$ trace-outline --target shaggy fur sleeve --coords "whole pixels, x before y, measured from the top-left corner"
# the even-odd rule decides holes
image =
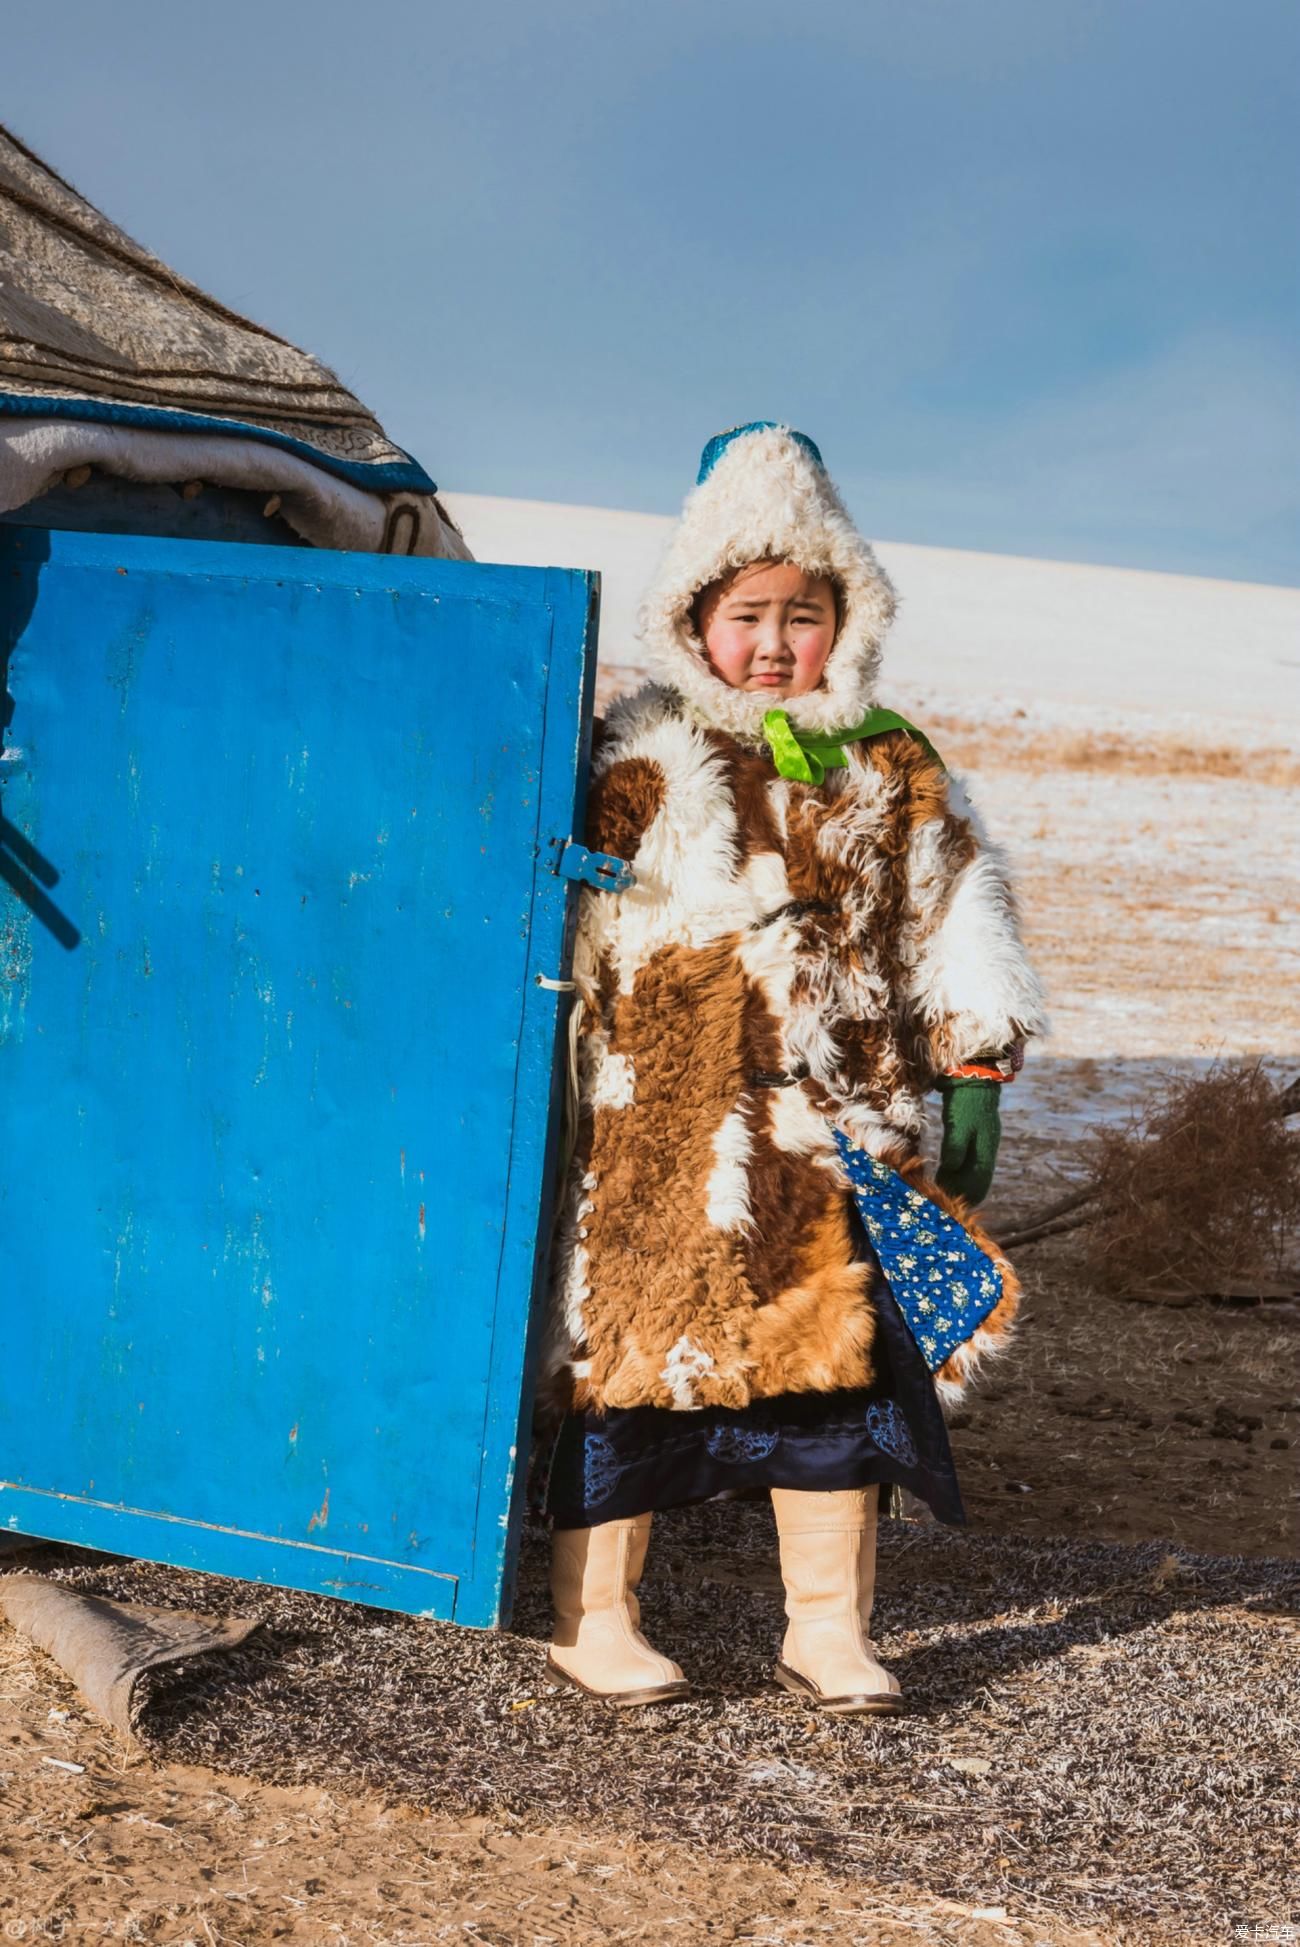
[[[657,765],[640,756],[621,756],[605,768],[593,769],[585,823],[585,841],[590,848],[630,861],[635,857],[646,831],[662,803],[664,788],[662,773]]]
[[[910,996],[923,1024],[936,1073],[1046,1029],[1042,989],[1024,950],[1005,856],[988,838],[960,780],[950,776],[944,785],[935,766],[926,766],[930,774],[914,795],[914,815],[907,855]]]

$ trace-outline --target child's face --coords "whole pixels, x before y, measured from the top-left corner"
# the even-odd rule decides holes
[[[809,575],[790,563],[762,561],[751,563],[705,593],[700,604],[699,631],[710,668],[723,681],[737,689],[771,694],[775,698],[800,696],[818,687],[837,633],[837,610],[832,583]]]

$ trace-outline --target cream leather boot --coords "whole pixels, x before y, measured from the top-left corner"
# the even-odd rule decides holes
[[[640,1612],[636,1592],[643,1570],[652,1520],[646,1515],[580,1529],[555,1529],[552,1540],[551,1586],[557,1619],[545,1673],[553,1685],[570,1684],[614,1706],[636,1705],[675,1700],[692,1694],[679,1666],[654,1651],[639,1630]]]
[[[862,1489],[826,1493],[771,1489],[778,1531],[788,1626],[774,1678],[783,1687],[836,1714],[895,1713],[903,1709],[901,1685],[877,1660],[868,1631],[874,1594],[878,1489],[874,1484]]]

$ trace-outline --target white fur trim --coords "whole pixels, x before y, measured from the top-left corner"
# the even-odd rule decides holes
[[[630,1057],[621,1053],[610,1053],[608,1047],[608,1035],[601,1029],[587,1036],[588,1043],[603,1043],[600,1049],[601,1056],[590,1090],[589,1098],[593,1107],[621,1109],[631,1106],[635,1098],[635,1067]]]
[[[895,1163],[900,1160],[900,1152],[912,1151],[924,1128],[924,1110],[914,1099],[896,1094],[891,1101],[888,1114],[865,1105],[845,1103],[837,1113],[837,1124],[853,1144],[879,1160]]]
[[[736,946],[737,956],[746,975],[760,991],[774,1020],[783,1026],[787,1023],[790,1010],[790,994],[797,966],[796,956],[799,944],[798,928],[788,916],[738,935]]]
[[[747,861],[742,874],[757,915],[774,912],[788,904],[791,896],[785,861],[778,852],[760,851],[752,855]]]
[[[736,812],[729,788],[726,764],[699,724],[683,716],[680,699],[658,684],[647,684],[638,692],[615,700],[607,717],[607,737],[593,775],[602,775],[623,760],[642,757],[659,768],[665,785],[663,806],[644,832],[632,860],[636,885],[616,897],[604,894],[583,898],[575,960],[575,979],[593,979],[603,949],[608,951],[622,993],[631,993],[637,972],[667,944],[703,947],[724,934],[749,927],[789,898],[783,863],[776,854],[758,854],[747,871],[736,874]]]
[[[595,1208],[590,1192],[597,1186],[597,1177],[590,1168],[580,1175],[571,1174],[566,1187],[555,1239],[554,1258],[560,1269],[556,1299],[549,1310],[541,1367],[543,1378],[550,1381],[567,1369],[576,1373],[571,1350],[584,1336],[584,1307],[590,1295],[589,1275],[590,1259],[585,1243],[586,1221]]]
[[[825,1116],[811,1106],[802,1089],[796,1085],[771,1090],[769,1130],[775,1147],[789,1154],[816,1156],[829,1160],[837,1156],[832,1130]]]
[[[752,1136],[742,1109],[732,1109],[713,1136],[713,1148],[716,1160],[709,1177],[706,1192],[706,1213],[710,1223],[723,1232],[735,1232],[753,1227],[749,1193],[749,1165],[752,1155]]]
[[[869,545],[856,530],[831,479],[784,427],[741,435],[728,446],[705,481],[692,490],[641,611],[640,632],[652,670],[682,695],[693,715],[754,746],[760,745],[762,715],[776,704],[801,728],[826,731],[855,724],[873,704],[881,643],[896,610],[896,593]],[[839,585],[843,614],[821,687],[801,697],[781,698],[733,689],[712,673],[690,625],[690,606],[698,590],[731,570],[762,558],[790,561],[809,574],[833,577]]]
[[[682,1336],[670,1349],[665,1366],[659,1377],[672,1393],[674,1408],[681,1410],[691,1410],[695,1405],[695,1382],[713,1369],[714,1362],[711,1356],[693,1343],[688,1336]]]
[[[912,991],[930,1025],[943,1026],[955,1061],[1006,1045],[1019,1031],[1040,1035],[1046,1028],[1042,988],[1025,954],[1012,904],[1002,855],[984,838],[982,850],[954,877],[943,867],[938,821],[927,821],[914,832],[908,863],[910,891],[918,916],[933,923],[912,970]],[[960,815],[971,816],[972,809],[959,784],[948,799]]]
[[[665,803],[644,833],[633,859],[636,885],[617,897],[586,902],[599,909],[592,917],[607,927],[613,963],[622,993],[631,992],[637,971],[670,942],[699,946],[751,917],[734,881],[735,814],[722,761],[699,728],[681,717],[675,698],[650,686],[611,709],[608,721],[610,737],[601,759],[601,770],[635,755],[658,765],[665,779]]]
[[[954,1408],[967,1400],[970,1383],[981,1374],[988,1362],[996,1359],[1014,1345],[1019,1320],[1013,1319],[997,1335],[981,1328],[954,1350],[945,1363],[953,1369],[946,1377],[934,1376],[935,1387],[943,1405]]]

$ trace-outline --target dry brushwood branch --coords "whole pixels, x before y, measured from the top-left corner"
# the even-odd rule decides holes
[[[1079,1214],[1081,1207],[1095,1200],[1099,1193],[1099,1185],[1091,1182],[1046,1206],[1015,1230],[1004,1235],[998,1240],[1001,1247],[1009,1249],[1037,1241],[1042,1237],[1072,1230],[1089,1221],[1089,1214]]]
[[[1157,1092],[1148,1113],[1127,1131],[1098,1131],[1100,1195],[1088,1245],[1100,1283],[1120,1294],[1175,1301],[1206,1294],[1240,1295],[1254,1288],[1260,1296],[1285,1286],[1286,1255],[1300,1221],[1300,1134],[1287,1129],[1281,1094],[1258,1061],[1216,1065],[1203,1077],[1168,1080]]]
[[[1300,1077],[1280,1090],[1257,1061],[1217,1064],[1200,1077],[1165,1077],[1146,1107],[1124,1128],[1099,1127],[1092,1132],[1093,1169],[1086,1183],[1041,1211],[999,1240],[1009,1250],[1086,1227],[1088,1250],[1098,1282],[1118,1295],[1179,1304],[1204,1295],[1272,1297],[1290,1295],[1299,1281],[1285,1267],[1300,1221],[1300,1133],[1286,1129],[1287,1119],[1300,1112]]]
[[[1053,1223],[1046,1223],[1037,1220],[1021,1229],[1007,1233],[997,1240],[1000,1248],[1006,1250],[1023,1248],[1055,1236],[1065,1235],[1083,1227],[1091,1220],[1092,1212],[1080,1211],[1075,1215]]]

